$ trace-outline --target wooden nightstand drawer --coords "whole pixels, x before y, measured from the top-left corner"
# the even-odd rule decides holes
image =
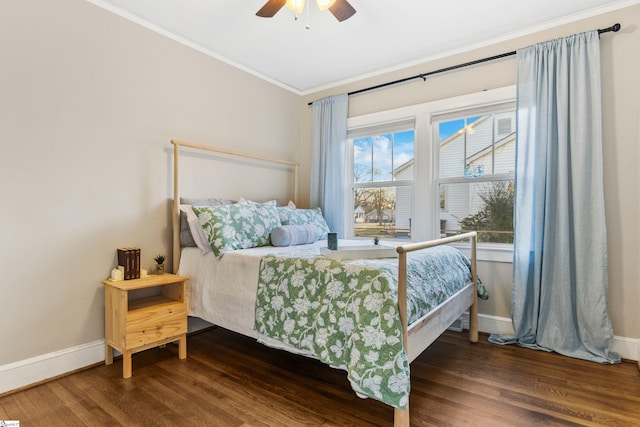
[[[187,308],[185,303],[167,302],[129,311],[126,323],[125,340],[127,348],[134,348],[162,340],[166,338],[183,334],[187,332]]]

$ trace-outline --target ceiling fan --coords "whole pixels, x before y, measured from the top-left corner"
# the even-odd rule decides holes
[[[351,6],[347,0],[316,0],[319,10],[329,10],[337,20],[341,22],[349,18],[355,14],[356,10]],[[305,0],[268,0],[256,14],[257,16],[270,18],[274,16],[282,7],[286,5],[290,9],[297,13],[303,12]]]

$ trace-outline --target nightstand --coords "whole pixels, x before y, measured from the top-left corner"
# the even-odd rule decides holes
[[[178,341],[180,359],[186,359],[187,305],[185,299],[185,289],[188,278],[167,273],[160,275],[151,275],[144,278],[118,281],[104,280],[105,292],[105,362],[108,366],[113,363],[113,349],[120,351],[123,356],[123,378],[130,378],[132,374],[132,354],[151,348]],[[129,301],[129,291],[153,287],[161,288],[161,295],[143,298]]]

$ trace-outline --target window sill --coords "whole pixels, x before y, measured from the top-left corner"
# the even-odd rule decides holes
[[[513,244],[491,243],[478,243],[476,253],[477,261],[488,262],[509,263],[513,262]],[[458,243],[449,245],[461,251],[465,256],[470,257],[470,244]],[[379,240],[383,245],[385,241],[392,242],[400,244],[415,243],[415,242],[402,239],[394,239],[387,238]],[[368,238],[352,237],[350,239],[359,240],[372,240]]]
[[[490,262],[509,263],[513,263],[513,245],[509,244],[503,244],[496,243],[492,244],[478,244],[476,251],[477,261]],[[451,245],[458,249],[468,257],[470,256],[470,245]]]

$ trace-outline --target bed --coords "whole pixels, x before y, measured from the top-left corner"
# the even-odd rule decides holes
[[[216,252],[213,234],[224,217],[203,220],[204,216],[232,211],[237,217],[253,211],[259,218],[267,218],[278,209],[267,203],[231,205],[227,208],[193,208],[208,235],[214,250],[204,254],[201,247],[180,247],[181,210],[179,180],[180,148],[211,151],[291,167],[294,177],[294,203],[297,197],[298,164],[194,143],[174,140],[173,260],[180,274],[189,277],[189,314],[227,329],[254,338],[267,345],[318,359],[334,367],[346,370],[353,389],[360,396],[381,400],[394,408],[394,426],[409,426],[409,396],[410,384],[409,365],[459,317],[469,310],[469,338],[472,343],[478,340],[477,317],[476,232],[430,241],[397,245],[392,258],[386,250],[384,259],[369,255],[366,259],[341,260],[326,256],[327,240],[304,241],[301,245],[276,247],[255,243]],[[471,259],[462,256],[456,250],[444,245],[461,240],[471,240]],[[453,277],[452,284],[441,285],[442,289],[433,289],[420,285],[428,279],[436,286],[447,279],[444,274],[431,274],[436,265]],[[368,244],[368,242],[339,240],[339,248]],[[300,210],[294,213],[311,214],[310,210]],[[274,223],[266,223],[262,228],[271,228]],[[285,206],[279,213],[281,219],[283,212],[289,212]]]

